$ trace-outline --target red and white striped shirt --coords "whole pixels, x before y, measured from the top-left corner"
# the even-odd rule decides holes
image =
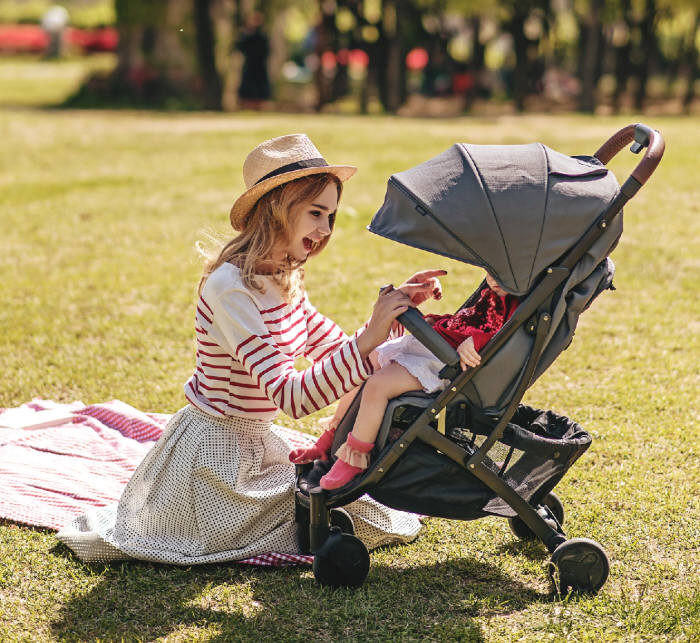
[[[196,313],[197,363],[195,372],[185,385],[185,394],[189,402],[205,412],[219,416],[240,416],[272,421],[280,409],[293,418],[305,416],[327,406],[364,381],[373,372],[369,362],[362,359],[356,342],[364,327],[349,337],[331,320],[325,317],[312,306],[307,297],[295,304],[286,303],[272,281],[262,276],[256,277],[264,283],[265,293],[244,286],[238,267],[225,263],[209,276],[202,290]],[[295,360],[303,356],[314,364],[301,372],[295,368]]]

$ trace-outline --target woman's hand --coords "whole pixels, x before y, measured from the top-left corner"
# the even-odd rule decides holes
[[[372,315],[365,330],[357,339],[357,344],[363,359],[366,359],[373,350],[387,339],[393,323],[397,316],[408,310],[411,300],[408,295],[392,286],[387,286],[381,291],[373,309]]]
[[[416,273],[400,286],[398,289],[405,293],[411,300],[411,305],[415,307],[421,304],[431,297],[437,300],[441,299],[442,295],[442,288],[438,277],[446,275],[448,271],[442,270],[425,270]]]
[[[466,370],[467,366],[474,367],[478,366],[481,360],[481,358],[474,346],[474,341],[472,337],[469,337],[458,346],[457,351],[460,359],[460,363],[462,370]]]

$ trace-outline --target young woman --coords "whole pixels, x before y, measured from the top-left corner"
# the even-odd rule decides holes
[[[323,250],[332,232],[343,182],[353,175],[356,167],[328,165],[306,135],[294,134],[263,142],[250,153],[242,167],[246,190],[233,205],[229,218],[237,235],[206,266],[200,285],[195,325],[197,342],[196,369],[184,388],[189,404],[176,414],[126,486],[118,506],[103,508],[81,516],[58,534],[84,561],[131,557],[185,565],[247,558],[266,552],[297,552],[293,497],[294,469],[288,458],[291,445],[273,420],[280,409],[292,417],[301,417],[329,405],[367,379],[371,373],[368,354],[386,339],[397,315],[425,299],[436,287],[437,270],[417,273],[402,288],[379,295],[368,323],[350,337],[312,306],[305,292],[303,266],[307,259]],[[349,505],[358,535],[369,547],[413,540],[421,527],[414,516],[391,510],[366,497]],[[313,363],[307,370],[296,371],[295,362],[302,355]]]

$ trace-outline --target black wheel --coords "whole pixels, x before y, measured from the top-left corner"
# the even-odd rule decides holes
[[[536,535],[525,523],[518,515],[508,519],[510,528],[514,535],[521,540],[529,541],[537,539]],[[562,502],[554,492],[550,492],[539,502],[551,510],[560,526],[563,526],[565,514]],[[557,525],[552,521],[548,521],[551,527],[556,529]]]
[[[354,535],[354,524],[351,516],[344,508],[334,508],[330,510],[330,525],[339,527],[342,532],[347,534]]]
[[[547,506],[553,513],[560,526],[564,525],[565,515],[564,507],[558,496],[553,492],[549,492],[544,498],[540,504]]]
[[[553,551],[549,565],[549,574],[557,594],[564,595],[569,592],[596,593],[604,585],[609,573],[609,562],[605,551],[600,544],[593,540],[582,538],[576,538],[565,541]]]
[[[338,527],[332,527],[328,538],[315,554],[313,565],[314,576],[320,585],[332,587],[348,587],[355,588],[361,586],[368,574],[370,562],[368,550],[359,538],[349,534],[342,533]]]

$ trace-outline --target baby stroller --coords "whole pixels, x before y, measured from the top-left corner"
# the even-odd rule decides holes
[[[481,364],[462,372],[456,351],[433,330],[415,308],[403,314],[398,320],[445,364],[440,376],[451,383],[439,394],[408,393],[390,401],[378,435],[369,468],[343,488],[328,493],[317,485],[333,462],[321,461],[297,466],[296,517],[301,550],[314,553],[314,575],[322,585],[360,586],[369,571],[369,555],[363,543],[353,535],[352,520],[342,507],[366,493],[387,506],[430,516],[466,520],[492,515],[505,517],[518,539],[540,539],[551,553],[550,576],[557,591],[597,592],[606,581],[610,567],[603,546],[587,538],[567,539],[563,530],[564,508],[552,489],[589,446],[592,438],[578,424],[564,416],[520,404],[526,390],[571,342],[579,316],[603,290],[612,288],[614,265],[608,257],[622,233],[622,207],[648,179],[663,156],[664,142],[659,133],[641,124],[627,126],[606,141],[594,156],[568,157],[540,144],[501,146],[457,144],[435,158],[390,178],[385,199],[368,230],[387,238],[487,269],[505,289],[521,298],[517,310],[481,352]],[[621,188],[605,164],[630,142],[635,154],[646,148],[643,158]],[[359,407],[360,392],[338,427],[331,454],[345,441]],[[472,305],[483,287],[483,283],[462,306]]]

